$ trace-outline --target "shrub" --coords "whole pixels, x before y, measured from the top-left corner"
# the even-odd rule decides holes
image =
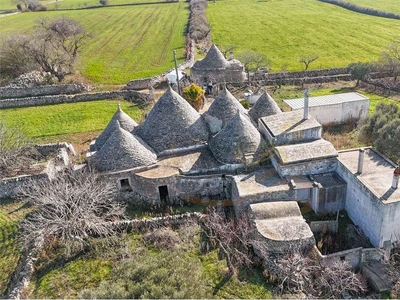
[[[193,83],[187,87],[183,89],[183,95],[182,93],[183,98],[187,100],[191,106],[195,108],[198,112],[204,105],[204,95],[205,91],[199,86]]]
[[[250,104],[245,100],[244,100],[240,101],[240,102],[245,109],[249,109],[250,108]]]
[[[162,249],[172,250],[176,248],[180,241],[179,235],[175,232],[172,230],[168,228],[162,228],[160,229],[156,229],[149,233],[144,236],[144,241],[147,245],[151,244],[154,248],[161,250]]]
[[[104,6],[107,6],[109,3],[109,1],[107,0],[99,0],[99,3]]]
[[[88,289],[79,293],[78,297],[83,298],[100,298],[113,299],[122,298],[126,299],[139,298],[155,299],[166,298],[178,299],[189,298],[204,298],[207,294],[208,287],[207,287],[203,273],[202,266],[198,259],[179,251],[164,251],[153,253],[146,249],[138,249],[133,257],[122,261],[114,268],[111,275],[112,281],[102,281],[99,287],[95,289]]]

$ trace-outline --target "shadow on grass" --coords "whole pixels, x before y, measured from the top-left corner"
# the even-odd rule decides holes
[[[340,88],[331,90],[331,92],[336,93],[343,93],[352,92],[356,92],[356,87],[344,87]]]

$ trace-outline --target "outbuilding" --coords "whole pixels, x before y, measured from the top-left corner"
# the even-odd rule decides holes
[[[309,112],[320,124],[325,126],[353,121],[357,121],[363,117],[367,116],[369,112],[369,107],[370,99],[356,92],[351,92],[349,93],[345,93],[312,97],[309,97]],[[304,110],[304,98],[298,98],[283,101],[293,110]]]

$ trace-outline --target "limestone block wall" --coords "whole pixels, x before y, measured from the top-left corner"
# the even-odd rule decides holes
[[[375,247],[383,247],[383,241],[381,238],[381,231],[383,226],[385,211],[384,205],[380,199],[365,187],[361,179],[353,174],[339,161],[338,164],[337,173],[347,182],[346,201],[345,208],[349,216],[354,223],[354,224],[359,226]]]
[[[61,85],[50,85],[33,87],[29,88],[23,87],[0,87],[0,99],[14,98],[31,97],[42,96],[47,95],[70,94],[75,94],[90,90],[91,88],[83,84],[65,84]]]
[[[36,180],[45,178],[49,178],[48,174],[46,173],[40,173],[42,174],[34,175],[28,175],[20,176],[2,180],[0,182],[0,199],[7,198],[11,198],[15,196],[16,196],[16,192],[18,187],[27,182],[31,180]]]
[[[320,174],[332,172],[336,170],[337,166],[337,158],[330,158],[318,160],[308,161],[300,163],[285,165],[280,164],[275,157],[271,157],[271,161],[274,167],[277,171],[280,177],[292,176],[305,175]]]
[[[0,100],[0,108],[10,108],[17,107],[36,106],[66,103],[80,102],[91,101],[109,99],[113,99],[124,98],[130,101],[139,103],[142,102],[147,102],[151,101],[149,94],[142,93],[134,91],[122,90],[118,91],[107,92],[91,93],[85,93],[73,95],[52,95],[36,97],[17,98]]]

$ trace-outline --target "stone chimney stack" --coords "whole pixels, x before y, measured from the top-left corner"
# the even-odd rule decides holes
[[[309,109],[309,89],[306,89],[304,93],[304,114],[303,119],[306,120],[308,119]]]
[[[392,187],[393,189],[397,189],[398,187],[400,175],[400,166],[398,166],[394,171],[393,176]]]
[[[364,148],[360,148],[359,150],[358,165],[357,170],[357,174],[362,174],[363,168],[363,163],[365,150]]]

